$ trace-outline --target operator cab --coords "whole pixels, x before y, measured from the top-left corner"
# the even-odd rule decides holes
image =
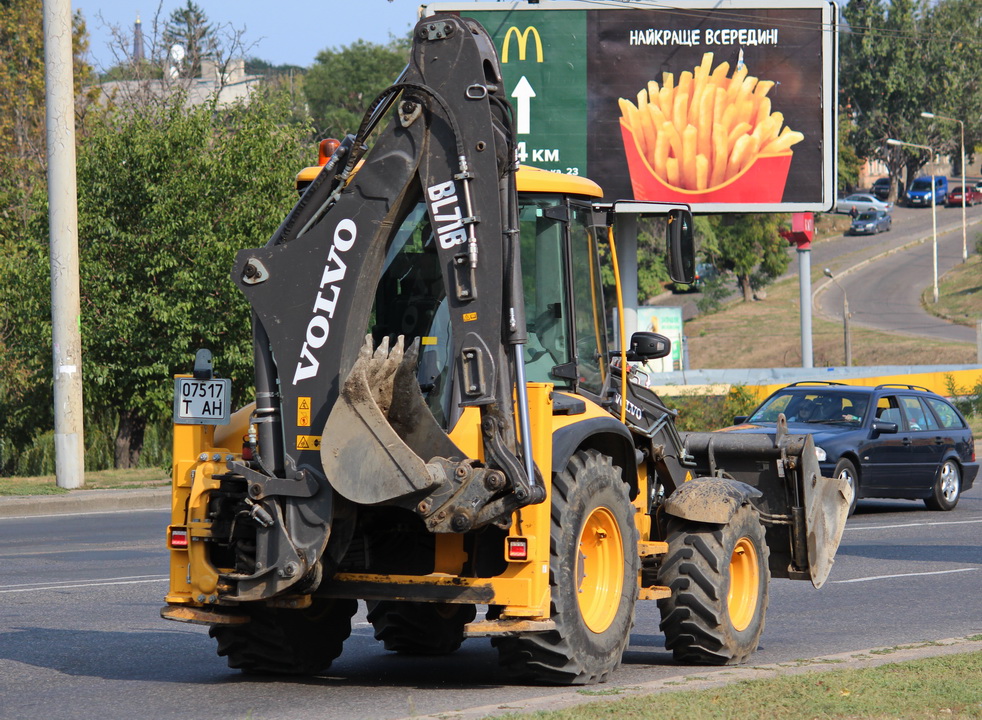
[[[521,166],[516,174],[521,255],[521,270],[528,340],[524,348],[526,379],[530,382],[548,382],[563,390],[601,397],[609,371],[611,351],[606,307],[614,307],[617,290],[603,283],[601,258],[609,255],[608,230],[615,213],[635,211],[661,215],[666,228],[668,263],[673,281],[691,282],[694,270],[691,216],[685,208],[654,203],[602,203],[603,190],[590,179]],[[431,412],[444,428],[452,428],[459,414],[459,392],[452,381],[453,348],[449,308],[436,243],[425,200],[420,191],[418,201],[410,202],[389,242],[368,328],[376,345],[386,337],[421,338],[417,380]],[[297,175],[298,191],[313,181],[320,168],[312,166]]]

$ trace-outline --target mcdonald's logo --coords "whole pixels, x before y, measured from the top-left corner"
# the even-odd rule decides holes
[[[518,59],[523,62],[526,58],[527,46],[530,34],[534,36],[536,52],[536,62],[543,63],[543,52],[540,34],[534,26],[529,26],[523,31],[519,31],[516,26],[511,26],[506,33],[503,41],[501,61],[504,64],[508,63],[510,42],[513,34],[517,40],[518,46]]]

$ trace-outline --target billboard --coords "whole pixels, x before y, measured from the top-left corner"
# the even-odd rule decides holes
[[[744,0],[691,1],[674,5],[625,5],[572,2],[451,2],[423,5],[423,13],[454,12],[478,20],[490,34],[498,50],[503,76],[515,109],[520,161],[554,171],[588,176],[602,185],[607,199],[687,202],[698,212],[824,211],[834,203],[836,175],[836,5],[828,0],[785,0],[778,5]]]

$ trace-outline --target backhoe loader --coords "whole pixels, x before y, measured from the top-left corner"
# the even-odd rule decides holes
[[[230,666],[249,673],[322,674],[340,653],[361,599],[377,637],[389,651],[424,655],[453,653],[467,637],[490,637],[505,670],[518,679],[563,684],[604,682],[621,661],[641,601],[657,601],[666,645],[682,663],[743,663],[756,648],[762,632],[770,577],[810,579],[818,588],[829,573],[849,505],[847,484],[820,476],[812,438],[779,431],[776,437],[677,432],[674,413],[645,385],[641,362],[669,354],[668,338],[641,331],[611,350],[600,262],[617,259],[612,227],[621,212],[659,218],[673,281],[691,282],[694,262],[691,212],[684,204],[605,201],[600,187],[589,179],[516,166],[514,133],[494,47],[478,23],[442,14],[417,24],[410,62],[400,78],[371,104],[357,132],[326,148],[322,164],[299,174],[300,199],[265,246],[240,250],[230,275],[254,310],[255,402],[229,413],[230,380],[219,377],[222,360],[199,348],[192,372],[175,378],[172,519],[167,531],[171,570],[163,618],[207,625]]]

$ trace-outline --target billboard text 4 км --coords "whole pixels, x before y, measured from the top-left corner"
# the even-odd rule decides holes
[[[689,202],[699,212],[800,211],[829,209],[834,201],[836,165],[835,116],[836,68],[835,5],[825,0],[787,0],[778,7],[759,2],[689,2],[683,7],[600,7],[586,10],[583,3],[435,3],[425,6],[425,13],[452,11],[476,19],[488,30],[498,49],[503,75],[515,108],[520,160],[546,169],[591,177],[602,185],[608,198]]]

